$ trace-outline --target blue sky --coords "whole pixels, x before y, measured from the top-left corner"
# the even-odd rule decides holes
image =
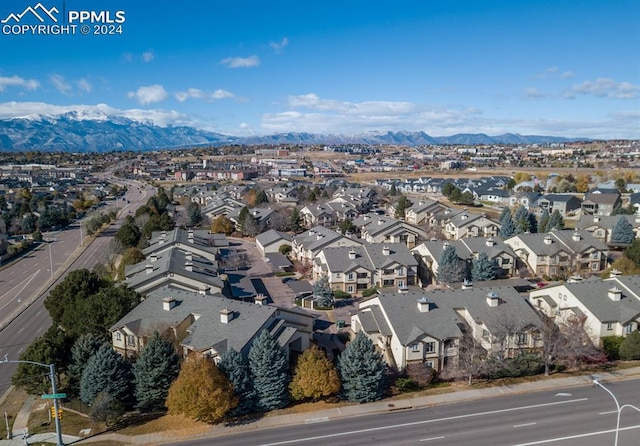
[[[461,133],[512,133],[598,138],[640,138],[640,3],[636,0],[504,0],[289,1],[217,0],[209,1],[96,1],[66,0],[63,11],[108,11],[112,19],[117,11],[125,11],[120,35],[93,35],[94,23],[88,36],[81,34],[79,21],[74,35],[29,34],[16,31],[17,20],[9,17],[36,6],[39,1],[9,0],[0,4],[0,49],[0,118],[81,110],[88,116],[102,113],[151,120],[158,125],[189,125],[226,134],[240,135],[297,132],[348,133],[422,130],[435,137]],[[63,0],[39,0],[44,9],[58,8],[58,24],[62,22]],[[29,13],[20,18],[19,25],[40,23]]]

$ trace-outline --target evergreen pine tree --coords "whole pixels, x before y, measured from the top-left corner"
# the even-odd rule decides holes
[[[334,295],[327,276],[321,276],[313,285],[313,295],[316,299],[316,303],[319,307],[326,308],[330,308],[333,304]]]
[[[101,346],[105,344],[103,339],[92,334],[88,334],[80,337],[75,341],[71,349],[72,359],[68,369],[68,376],[69,380],[68,385],[68,390],[70,393],[77,394],[80,389],[80,383],[83,371],[91,357],[97,353]]]
[[[538,224],[537,219],[534,213],[529,211],[528,216],[529,232],[532,233],[537,233],[538,231]]]
[[[392,183],[389,191],[389,195],[392,196],[396,196],[398,193],[395,182],[393,183]]]
[[[552,229],[556,229],[561,230],[565,228],[564,221],[558,209],[557,209],[555,210],[554,210],[549,219],[549,221],[547,227],[547,232],[551,231]]]
[[[82,375],[80,383],[80,398],[86,404],[90,406],[98,393],[104,392],[111,396],[113,401],[122,402],[126,403],[130,398],[132,377],[130,364],[120,355],[114,351],[110,345],[104,344],[99,349],[88,361]]]
[[[633,229],[633,225],[623,216],[621,214],[616,222],[612,230],[611,237],[611,244],[628,244],[632,243],[635,238],[635,234]]]
[[[261,204],[268,203],[269,203],[268,197],[265,192],[261,189],[256,193],[255,200],[255,205],[257,206]]]
[[[360,331],[341,354],[338,363],[338,369],[341,379],[341,395],[349,401],[359,403],[379,400],[383,397],[386,389],[386,367],[381,355],[376,351],[372,342],[365,333]]]
[[[247,362],[240,353],[233,349],[229,349],[222,357],[218,366],[220,370],[227,378],[233,386],[235,395],[238,397],[238,405],[229,413],[232,415],[242,415],[251,412],[255,406],[256,402],[256,394],[251,377],[249,366]]]
[[[482,281],[493,280],[496,275],[496,268],[495,264],[488,256],[485,252],[481,252],[478,257],[479,258],[473,260],[472,265],[471,273],[471,277],[474,282],[478,281]]]
[[[315,401],[323,397],[327,397],[337,394],[340,389],[340,380],[337,371],[331,361],[329,361],[324,352],[318,346],[313,345],[305,351],[299,358],[295,368],[293,377],[290,384],[291,395],[294,400],[302,400],[307,398],[311,398]]]
[[[513,220],[509,209],[506,207],[504,207],[500,219],[501,226],[498,234],[502,239],[506,239],[512,237],[516,232],[516,226]]]
[[[438,281],[445,284],[449,284],[461,282],[465,279],[466,272],[462,263],[458,257],[454,246],[447,242],[445,242],[443,249],[438,262],[438,267],[436,273],[436,277]]]
[[[237,229],[241,232],[245,231],[244,230],[245,223],[247,219],[250,215],[249,209],[245,205],[240,211],[236,220],[237,224]]]
[[[263,412],[284,407],[289,403],[288,385],[289,381],[287,356],[284,350],[267,330],[263,330],[261,334],[255,339],[248,355],[250,371],[256,393],[256,410]]]
[[[302,231],[304,227],[304,222],[302,217],[298,209],[294,208],[291,215],[290,221],[290,225],[291,229],[294,233],[298,233]]]
[[[516,226],[515,234],[519,234],[525,232],[530,232],[529,225],[529,214],[525,206],[521,205],[516,208],[514,216],[514,222]]]
[[[180,372],[179,359],[171,342],[164,340],[156,330],[142,350],[133,368],[136,386],[135,388],[136,406],[140,411],[145,412],[163,409],[170,385]]]
[[[549,222],[550,218],[550,215],[547,209],[545,209],[542,214],[540,218],[540,221],[538,227],[538,232],[543,233],[549,232],[548,231]]]

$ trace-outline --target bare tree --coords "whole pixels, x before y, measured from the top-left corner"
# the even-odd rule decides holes
[[[447,367],[444,372],[444,376],[448,376],[456,378],[466,378],[468,385],[473,385],[473,380],[481,376],[487,369],[487,361],[486,363],[487,352],[482,346],[480,342],[471,335],[470,330],[466,330],[458,345],[458,355],[457,364]]]
[[[586,329],[585,324],[587,318],[586,315],[577,315],[569,318],[559,327],[564,336],[562,355],[564,360],[570,368],[578,368],[581,364],[588,363],[599,363],[606,362],[607,358],[605,353],[594,345]]]

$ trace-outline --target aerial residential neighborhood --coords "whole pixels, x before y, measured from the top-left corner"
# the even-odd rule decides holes
[[[640,412],[640,75],[637,62],[640,2],[567,1],[269,2],[93,2],[17,0],[0,4],[0,375],[0,446],[47,444],[236,446],[317,445],[494,445],[636,446]]]

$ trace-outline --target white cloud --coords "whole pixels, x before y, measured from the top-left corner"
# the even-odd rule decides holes
[[[523,98],[527,100],[532,100],[541,99],[546,97],[546,94],[537,89],[533,87],[528,87],[530,88],[525,88],[523,92]]]
[[[155,55],[152,51],[149,51],[142,53],[142,60],[146,63],[153,61],[155,57]]]
[[[70,95],[72,91],[72,85],[67,82],[63,76],[56,74],[54,74],[49,77],[50,82],[54,85],[56,90],[65,95]]]
[[[553,76],[558,72],[558,67],[553,66],[555,67],[551,67],[547,68],[541,73],[536,74],[535,77],[541,78],[545,78]]]
[[[294,96],[289,96],[288,101],[289,108],[305,108],[313,110],[341,113],[352,115],[373,116],[406,114],[414,112],[417,108],[414,104],[407,102],[375,101],[368,101],[357,103],[328,99],[322,99],[313,93]]]
[[[559,76],[563,79],[566,79],[575,77],[575,73],[569,70],[565,71]]]
[[[547,68],[542,72],[535,75],[536,78],[542,78],[540,79],[549,78],[555,78],[566,79],[574,77],[576,75],[572,71],[566,70],[561,72],[557,66]]]
[[[89,81],[83,78],[82,78],[77,81],[76,82],[76,87],[82,92],[86,93],[90,93],[92,90],[92,86],[89,82]]]
[[[626,82],[617,82],[609,78],[599,78],[594,81],[585,81],[580,84],[573,85],[571,89],[565,92],[564,98],[573,98],[577,95],[588,95],[611,99],[634,99],[639,97],[640,93],[640,87]]]
[[[288,45],[289,41],[287,37],[285,37],[279,42],[270,42],[269,45],[274,51],[277,54],[281,53],[282,50]]]
[[[238,57],[229,57],[221,61],[221,64],[229,68],[246,68],[258,66],[260,64],[260,60],[258,56],[254,55],[246,58]]]
[[[39,88],[40,84],[37,80],[31,79],[25,79],[15,75],[10,77],[6,77],[0,76],[0,92],[4,92],[7,87],[16,87],[25,89],[30,90],[34,90]]]
[[[206,92],[202,90],[194,88],[190,88],[185,91],[178,92],[174,95],[176,99],[180,102],[184,102],[188,99],[199,99],[209,101],[219,100],[223,99],[234,98],[235,96],[234,94],[228,91],[222,89],[218,89],[214,91],[210,92]]]
[[[142,86],[138,88],[135,92],[129,92],[128,95],[129,98],[135,98],[140,104],[145,105],[150,105],[148,104],[164,101],[168,96],[167,92],[162,85],[156,84],[148,86]]]

